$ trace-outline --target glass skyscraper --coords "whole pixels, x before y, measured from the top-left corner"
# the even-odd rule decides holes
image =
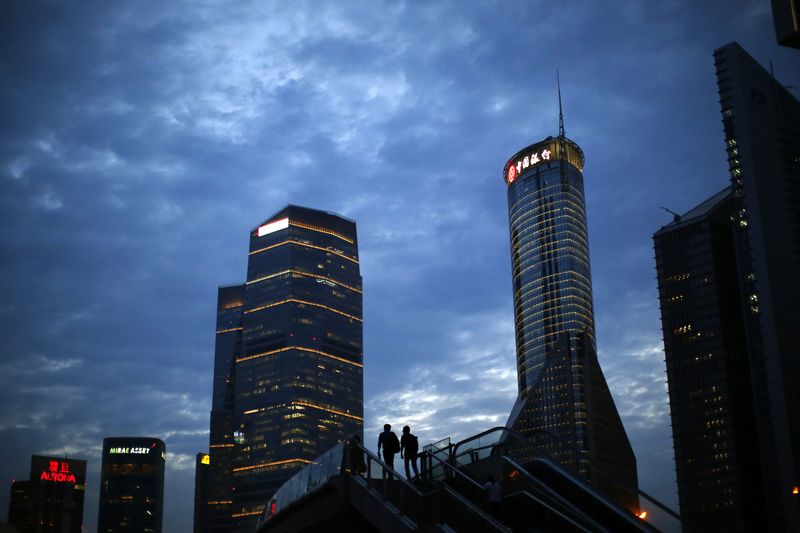
[[[731,216],[734,207],[730,186],[674,220],[653,235],[654,240],[678,487],[683,530],[687,532],[716,531],[751,531],[760,529],[766,522],[764,493],[760,483],[762,463],[759,451],[753,398],[744,319],[741,306],[743,299],[736,269],[736,251]]]
[[[162,533],[163,504],[166,451],[164,442],[159,439],[146,437],[115,437],[103,439],[103,446],[97,533]]]
[[[800,483],[800,393],[797,384],[800,380],[800,359],[798,355],[797,330],[800,319],[800,169],[800,102],[790,91],[747,53],[741,46],[734,42],[715,50],[714,57],[733,202],[732,216],[740,289],[744,299],[742,310],[752,375],[752,388],[756,410],[756,426],[752,430],[758,434],[761,452],[762,478],[767,507],[764,523],[773,531],[800,531],[800,497],[796,492]]]
[[[636,512],[638,506],[636,460],[596,357],[591,279],[582,171],[585,156],[577,144],[565,137],[562,126],[561,134],[533,144],[516,153],[504,167],[504,179],[508,187],[508,196],[519,395],[507,425],[527,437],[528,445],[520,447],[514,452],[521,458],[533,457],[534,450],[542,451],[604,490]]]
[[[734,41],[714,51],[714,57],[730,186],[654,233],[654,239],[671,409],[678,488],[684,531],[800,531],[800,388],[800,359],[797,347],[797,328],[800,323],[800,144],[800,102],[788,89]]]
[[[237,354],[241,354],[242,330],[241,322],[245,291],[245,285],[222,286],[218,288],[213,389],[210,420],[208,480],[206,505],[196,512],[196,519],[201,522],[194,527],[199,531],[208,532],[231,532],[233,525],[233,488],[232,469],[235,444],[234,440],[235,400],[235,363]]]
[[[362,293],[355,222],[332,213],[290,205],[251,231],[247,283],[219,289],[213,403],[211,416],[209,514],[207,530],[253,531],[256,521],[273,492],[294,473],[341,440],[363,432],[363,371]]]

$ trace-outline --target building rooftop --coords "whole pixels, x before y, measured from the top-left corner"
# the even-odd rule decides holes
[[[668,224],[664,226],[654,234],[657,235],[666,231],[670,231],[680,226],[687,225],[699,218],[706,216],[720,206],[731,194],[732,188],[729,186],[717,193],[678,217]]]

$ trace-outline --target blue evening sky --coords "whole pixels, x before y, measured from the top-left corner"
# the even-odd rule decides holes
[[[449,436],[457,439],[505,422],[516,393],[508,227],[502,166],[516,150],[558,131],[555,71],[560,69],[567,134],[583,148],[599,357],[638,458],[641,487],[675,506],[674,471],[651,235],[671,218],[659,206],[685,211],[726,185],[727,174],[712,51],[735,39],[786,84],[800,86],[799,52],[776,46],[768,0],[645,1],[435,1],[401,2],[99,1],[9,0],[0,7],[0,454],[0,508],[5,510],[11,479],[26,479],[31,454],[65,454],[90,461],[84,517],[89,532],[96,527],[101,442],[108,435],[160,436],[167,444],[165,532],[191,532],[195,453],[207,450],[217,285],[244,281],[249,230],[289,203],[339,212],[357,221],[364,290],[366,435],[373,446],[381,424],[410,425],[423,443]]]

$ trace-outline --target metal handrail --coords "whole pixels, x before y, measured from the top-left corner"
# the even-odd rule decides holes
[[[530,497],[548,510],[556,514],[560,518],[568,522],[577,528],[588,533],[591,532],[579,524],[536,496],[526,491],[521,491],[526,493]],[[443,466],[448,468],[479,489],[484,491],[484,487],[478,482],[454,466],[428,453],[428,456],[436,460]]]
[[[463,478],[478,488],[483,490],[483,486],[479,483],[463,472],[456,467],[435,456],[431,454],[428,454],[428,458],[429,457],[438,461],[441,465],[446,467],[459,476]]]
[[[351,444],[366,454],[368,458],[377,462],[385,470],[396,476],[399,481],[419,497],[424,497],[424,493],[384,462],[375,454],[366,448],[360,442],[351,441]],[[460,502],[464,506],[480,516],[498,530],[505,531],[507,528],[490,516],[462,495],[445,484],[441,487],[449,494]],[[367,477],[371,475],[370,465],[368,462],[367,467]],[[464,473],[457,472],[462,476],[474,483],[474,481],[468,478]],[[442,459],[436,458],[440,461]]]
[[[350,441],[347,445],[357,447],[371,459],[377,462],[383,469],[387,471],[399,480],[403,485],[411,490],[416,494],[423,497],[423,494],[415,485],[411,483],[395,470],[384,462],[375,454],[368,449],[361,443],[354,441]],[[367,477],[370,477],[371,472],[368,463],[367,466]]]
[[[660,509],[682,523],[682,519],[680,515],[652,496],[640,489],[637,483],[637,492]],[[585,457],[582,459],[588,462],[604,476],[621,486],[626,486],[618,478],[609,472],[601,465],[589,457]],[[536,431],[545,434],[565,445],[567,443],[557,435],[545,429],[541,429]],[[538,447],[535,448],[537,453],[554,462],[561,464],[549,454]]]
[[[457,456],[457,449],[461,446],[467,443],[481,438],[484,436],[499,430],[506,431],[511,435],[524,442],[528,440],[521,434],[515,430],[512,429],[505,426],[497,426],[462,440],[451,447],[451,459],[455,459]],[[498,445],[499,443],[485,446],[479,449]]]
[[[479,514],[483,518],[500,530],[505,531],[505,526],[494,518],[485,512],[466,497],[444,483],[443,488],[449,493],[458,498],[463,504]],[[427,452],[423,452],[428,457],[435,459],[441,464],[480,490],[484,490],[482,486],[467,475],[441,459]]]
[[[573,503],[556,492],[546,484],[534,476],[511,458],[504,456],[502,459],[506,461],[518,472],[527,478],[540,489],[545,490],[550,496],[555,498],[560,504],[565,506],[586,520],[595,531],[606,531],[607,529],[599,524],[591,517],[576,507]]]
[[[587,533],[592,533],[592,531],[586,528],[561,512],[548,504],[533,494],[525,490],[520,491],[508,495],[508,497],[512,497],[517,494],[523,494],[543,506],[548,510],[556,514],[560,518],[566,521],[576,528]]]

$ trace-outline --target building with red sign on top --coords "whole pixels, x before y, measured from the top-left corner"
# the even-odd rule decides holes
[[[82,532],[86,469],[86,460],[61,458],[33,455],[31,460],[30,479],[25,481],[16,481],[12,483],[8,517],[8,522],[22,533],[57,532],[62,533],[78,533]]]
[[[563,115],[559,109],[560,124],[558,137],[548,137],[517,152],[503,168],[503,177],[507,186],[519,394],[506,425],[526,438],[509,453],[522,463],[543,453],[579,475],[635,513],[639,512],[636,459],[599,363],[596,350],[594,313],[583,180],[584,153],[576,143],[566,137],[563,125]]]

